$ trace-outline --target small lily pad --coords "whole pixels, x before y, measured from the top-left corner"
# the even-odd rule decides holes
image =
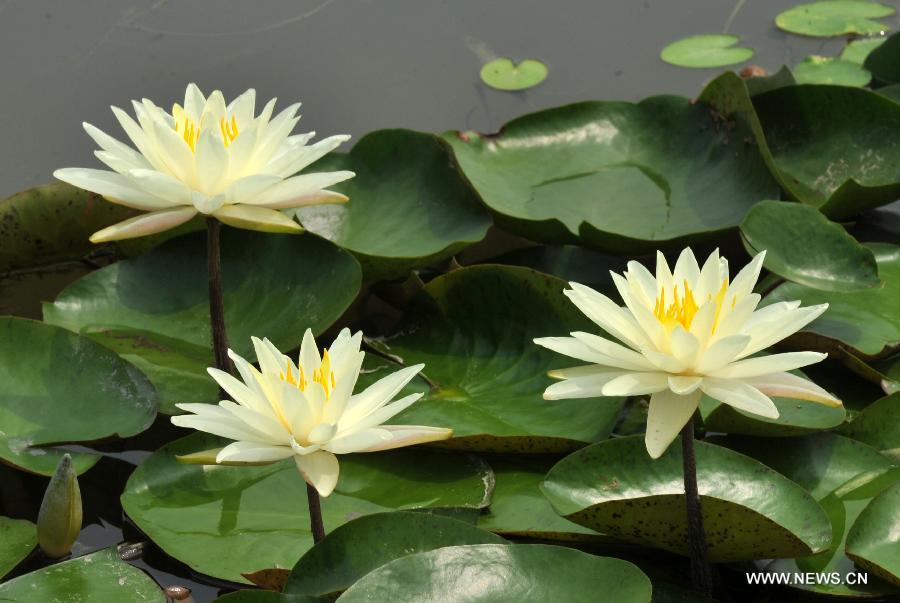
[[[546,64],[538,60],[532,59],[523,60],[517,64],[508,58],[498,58],[485,64],[480,71],[480,76],[483,82],[489,86],[498,90],[513,91],[523,90],[534,87],[544,81],[548,74],[548,68]]]
[[[792,33],[816,37],[830,37],[848,34],[859,34],[866,35],[879,33],[889,28],[885,24],[871,20],[892,15],[895,11],[894,7],[882,4],[860,0],[827,0],[823,1],[797,5],[776,16],[775,23],[780,29]]]
[[[841,59],[816,55],[811,55],[794,67],[793,73],[798,84],[814,84],[837,85],[860,87],[866,86],[871,80],[871,73],[862,67],[859,63]]]
[[[881,46],[887,38],[878,35],[878,37],[864,38],[851,41],[842,51],[839,58],[844,61],[847,61],[862,65],[872,51]]]
[[[722,34],[705,34],[687,37],[669,44],[661,51],[660,56],[663,61],[673,65],[691,68],[708,68],[725,66],[741,63],[750,59],[755,54],[752,48],[734,46],[739,42],[738,36]]]

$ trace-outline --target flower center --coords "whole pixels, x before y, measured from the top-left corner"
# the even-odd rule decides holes
[[[699,306],[696,301],[687,280],[683,280],[683,289],[679,293],[679,284],[674,286],[673,299],[667,306],[666,301],[666,291],[664,287],[654,305],[654,314],[663,325],[670,331],[679,324],[686,330],[690,329],[693,320],[699,310]],[[714,333],[723,305],[729,281],[726,278],[715,297],[711,294],[707,294],[707,301],[715,299],[716,309],[712,330]]]
[[[313,371],[311,381],[321,385],[325,394],[327,400],[336,386],[336,381],[335,376],[330,364],[330,358],[327,349],[324,350],[322,360],[319,368]],[[303,392],[310,382],[307,378],[302,366],[298,362],[298,369],[299,375],[294,376],[292,366],[288,361],[285,372],[279,374],[280,379],[295,386]]]
[[[179,104],[173,104],[172,115],[175,121],[175,131],[181,136],[192,152],[196,152],[196,148],[200,135],[200,129],[192,119],[187,114]],[[226,148],[237,138],[239,131],[236,120],[236,116],[232,116],[230,120],[224,117],[220,119],[219,125],[222,136],[223,143]]]

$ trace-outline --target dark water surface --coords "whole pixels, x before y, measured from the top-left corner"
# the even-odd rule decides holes
[[[130,110],[130,99],[147,97],[164,106],[181,99],[186,82],[195,81],[206,91],[220,87],[228,97],[255,86],[261,99],[278,96],[282,107],[299,100],[304,103],[301,130],[359,135],[379,128],[400,127],[429,131],[452,129],[496,130],[508,119],[539,109],[590,99],[635,100],[661,92],[693,96],[718,70],[686,70],[663,64],[657,54],[669,42],[690,34],[730,31],[758,52],[751,62],[774,71],[783,64],[793,65],[809,54],[837,55],[844,41],[803,38],[782,33],[773,24],[774,15],[797,2],[786,0],[504,0],[76,0],[0,0],[0,125],[0,198],[34,185],[50,182],[53,169],[65,166],[100,166],[93,156],[94,144],[80,127],[87,120],[117,137],[124,137],[108,108],[111,103]],[[175,434],[161,418],[153,433],[125,443],[131,452],[111,447],[109,457],[81,478],[85,502],[85,528],[76,553],[142,538],[123,517],[117,499],[135,463]],[[477,76],[481,63],[498,56],[541,59],[550,66],[550,77],[537,88],[517,94],[486,89]],[[34,519],[46,480],[0,467],[0,508],[5,514]],[[151,548],[137,565],[148,569],[162,585],[191,585],[196,602],[212,600],[218,588],[191,581],[190,571]],[[57,284],[26,286],[35,298],[50,298]],[[42,561],[32,558],[22,570],[38,568]],[[893,16],[884,21],[896,28],[900,21]]]

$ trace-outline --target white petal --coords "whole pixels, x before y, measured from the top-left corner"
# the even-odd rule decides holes
[[[612,380],[604,386],[602,391],[604,396],[628,396],[648,394],[657,392],[662,390],[668,388],[668,375],[665,373],[634,372],[623,375]]]
[[[289,362],[292,369],[296,368],[290,360],[274,348],[274,346],[268,345],[262,339],[255,337],[251,337],[258,363],[263,373],[277,375],[286,372]],[[294,379],[299,378],[295,372]]]
[[[646,345],[649,341],[638,326],[633,316],[606,296],[590,288],[575,282],[569,282],[571,289],[563,292],[587,317],[611,335],[636,350],[642,345]]]
[[[169,201],[171,205],[191,205],[192,191],[182,182],[167,174],[153,170],[141,169],[135,169],[128,172],[125,176],[134,182],[136,187],[150,192],[155,196]]]
[[[602,367],[592,366],[578,368],[590,369],[590,373],[585,370],[584,374],[568,377],[563,381],[550,385],[543,394],[544,399],[550,400],[601,397],[604,386],[612,380],[627,374],[626,370],[606,369]],[[558,372],[551,372],[551,376],[555,377],[560,374],[572,374],[573,369],[565,369]]]
[[[176,426],[195,429],[230,439],[263,443],[271,443],[269,435],[259,432],[238,419],[232,414],[216,405],[195,403],[193,404],[176,404],[178,408],[187,412],[192,412],[197,414],[172,416],[171,421]]]
[[[264,171],[286,177],[296,173],[313,163],[339,146],[344,142],[350,139],[350,135],[335,135],[308,146],[298,146],[276,156],[265,166]]]
[[[771,399],[757,389],[740,380],[708,378],[703,379],[701,386],[702,391],[713,398],[740,410],[773,419],[778,418],[779,412]]]
[[[259,396],[258,392],[250,388],[246,385],[229,374],[216,368],[211,367],[206,370],[210,375],[225,392],[236,402],[252,410],[259,412],[265,412],[268,408],[268,402]]]
[[[712,377],[732,379],[741,379],[755,377],[771,373],[789,371],[822,361],[826,358],[827,354],[815,352],[790,352],[741,360],[730,364],[722,368],[708,373]]]
[[[302,339],[299,357],[299,362],[306,372],[310,373],[320,367],[322,359],[319,352],[314,336],[311,329],[307,328]]]
[[[827,406],[840,407],[842,402],[822,388],[810,381],[786,372],[782,372],[746,379],[745,382],[769,396],[783,397],[806,400],[821,403]]]
[[[688,332],[680,325],[676,325],[669,335],[669,339],[672,355],[686,366],[696,366],[697,358],[699,347],[699,340],[693,335]]]
[[[379,408],[391,401],[396,394],[420,372],[425,364],[418,364],[397,371],[377,381],[360,393],[352,396],[340,421],[339,427],[341,431],[348,429]]]
[[[278,446],[253,442],[238,441],[230,444],[220,450],[216,457],[216,462],[219,463],[228,461],[233,462],[250,462],[254,463],[265,462],[274,462],[288,458],[294,455],[294,452],[290,446]]]
[[[186,222],[196,215],[196,210],[192,207],[187,207],[153,212],[132,218],[101,230],[93,234],[90,238],[91,242],[98,243],[139,237],[171,229]]]
[[[280,177],[269,174],[253,174],[233,181],[224,191],[227,204],[251,203],[266,189],[282,181]]]
[[[734,296],[739,300],[745,297],[751,293],[757,281],[762,268],[766,252],[764,249],[752,259],[750,263],[739,272],[731,283],[728,288],[728,298]]]
[[[359,452],[373,452],[392,449],[425,443],[450,439],[454,433],[452,429],[425,426],[399,425],[387,425],[380,428],[389,432],[392,438],[381,443],[377,443],[362,450]]]
[[[581,332],[574,332],[570,334],[576,339],[599,353],[608,360],[599,363],[631,370],[652,370],[653,366],[644,356],[626,347],[593,334]]]
[[[139,209],[146,210],[168,209],[175,205],[172,201],[157,196],[148,191],[141,189],[122,175],[114,172],[85,168],[63,168],[55,171],[53,175],[58,179],[78,187],[101,195],[113,202]]]
[[[222,140],[211,130],[203,130],[197,143],[194,157],[198,190],[208,195],[212,195],[221,192],[221,184],[228,173],[228,165],[229,157]]]
[[[334,439],[324,446],[324,449],[336,454],[345,454],[365,451],[370,448],[376,447],[390,441],[392,438],[391,432],[385,429],[377,428],[371,428],[356,432]]]
[[[356,430],[366,429],[380,426],[410,406],[422,397],[423,393],[414,393],[379,408],[353,424],[353,429]]]
[[[789,311],[786,315],[780,317],[764,323],[759,323],[746,331],[751,337],[751,341],[740,356],[746,356],[769,347],[798,331],[817,318],[828,308],[828,303]]]
[[[670,375],[668,378],[669,389],[674,393],[680,395],[687,395],[692,393],[701,386],[702,377],[696,376]]]
[[[750,340],[749,335],[733,335],[720,339],[704,351],[697,365],[697,372],[701,374],[708,374],[725,366],[736,358],[746,347]]]
[[[213,211],[212,215],[224,223],[237,228],[274,233],[297,233],[303,230],[299,224],[279,211],[271,209],[246,205],[229,205]]]
[[[108,135],[98,128],[84,121],[83,127],[88,134],[103,150],[116,156],[133,168],[150,168],[151,166],[145,157],[127,145]]]
[[[696,289],[700,274],[700,269],[697,260],[689,246],[681,252],[675,266],[673,274],[673,281],[684,292],[684,282],[687,281],[688,287],[692,290]]]
[[[313,486],[321,496],[326,497],[332,493],[338,481],[339,469],[338,461],[334,454],[320,450],[307,455],[295,455],[294,458],[299,471],[303,476],[306,482]]]
[[[679,395],[667,390],[663,390],[652,395],[650,401],[645,439],[645,444],[651,458],[659,458],[678,435],[685,425],[691,420],[698,406],[701,392],[696,391],[688,395]]]
[[[288,207],[292,206],[290,202],[298,198],[308,196],[332,185],[350,179],[356,175],[351,171],[338,171],[336,172],[328,172],[305,174],[286,179],[264,191],[253,200],[253,204],[262,206],[277,205],[283,207]]]

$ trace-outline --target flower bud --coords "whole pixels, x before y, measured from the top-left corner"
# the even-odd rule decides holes
[[[70,454],[64,454],[45,492],[38,515],[37,526],[38,542],[41,549],[48,557],[59,558],[68,555],[82,527],[82,501],[76,473]]]

